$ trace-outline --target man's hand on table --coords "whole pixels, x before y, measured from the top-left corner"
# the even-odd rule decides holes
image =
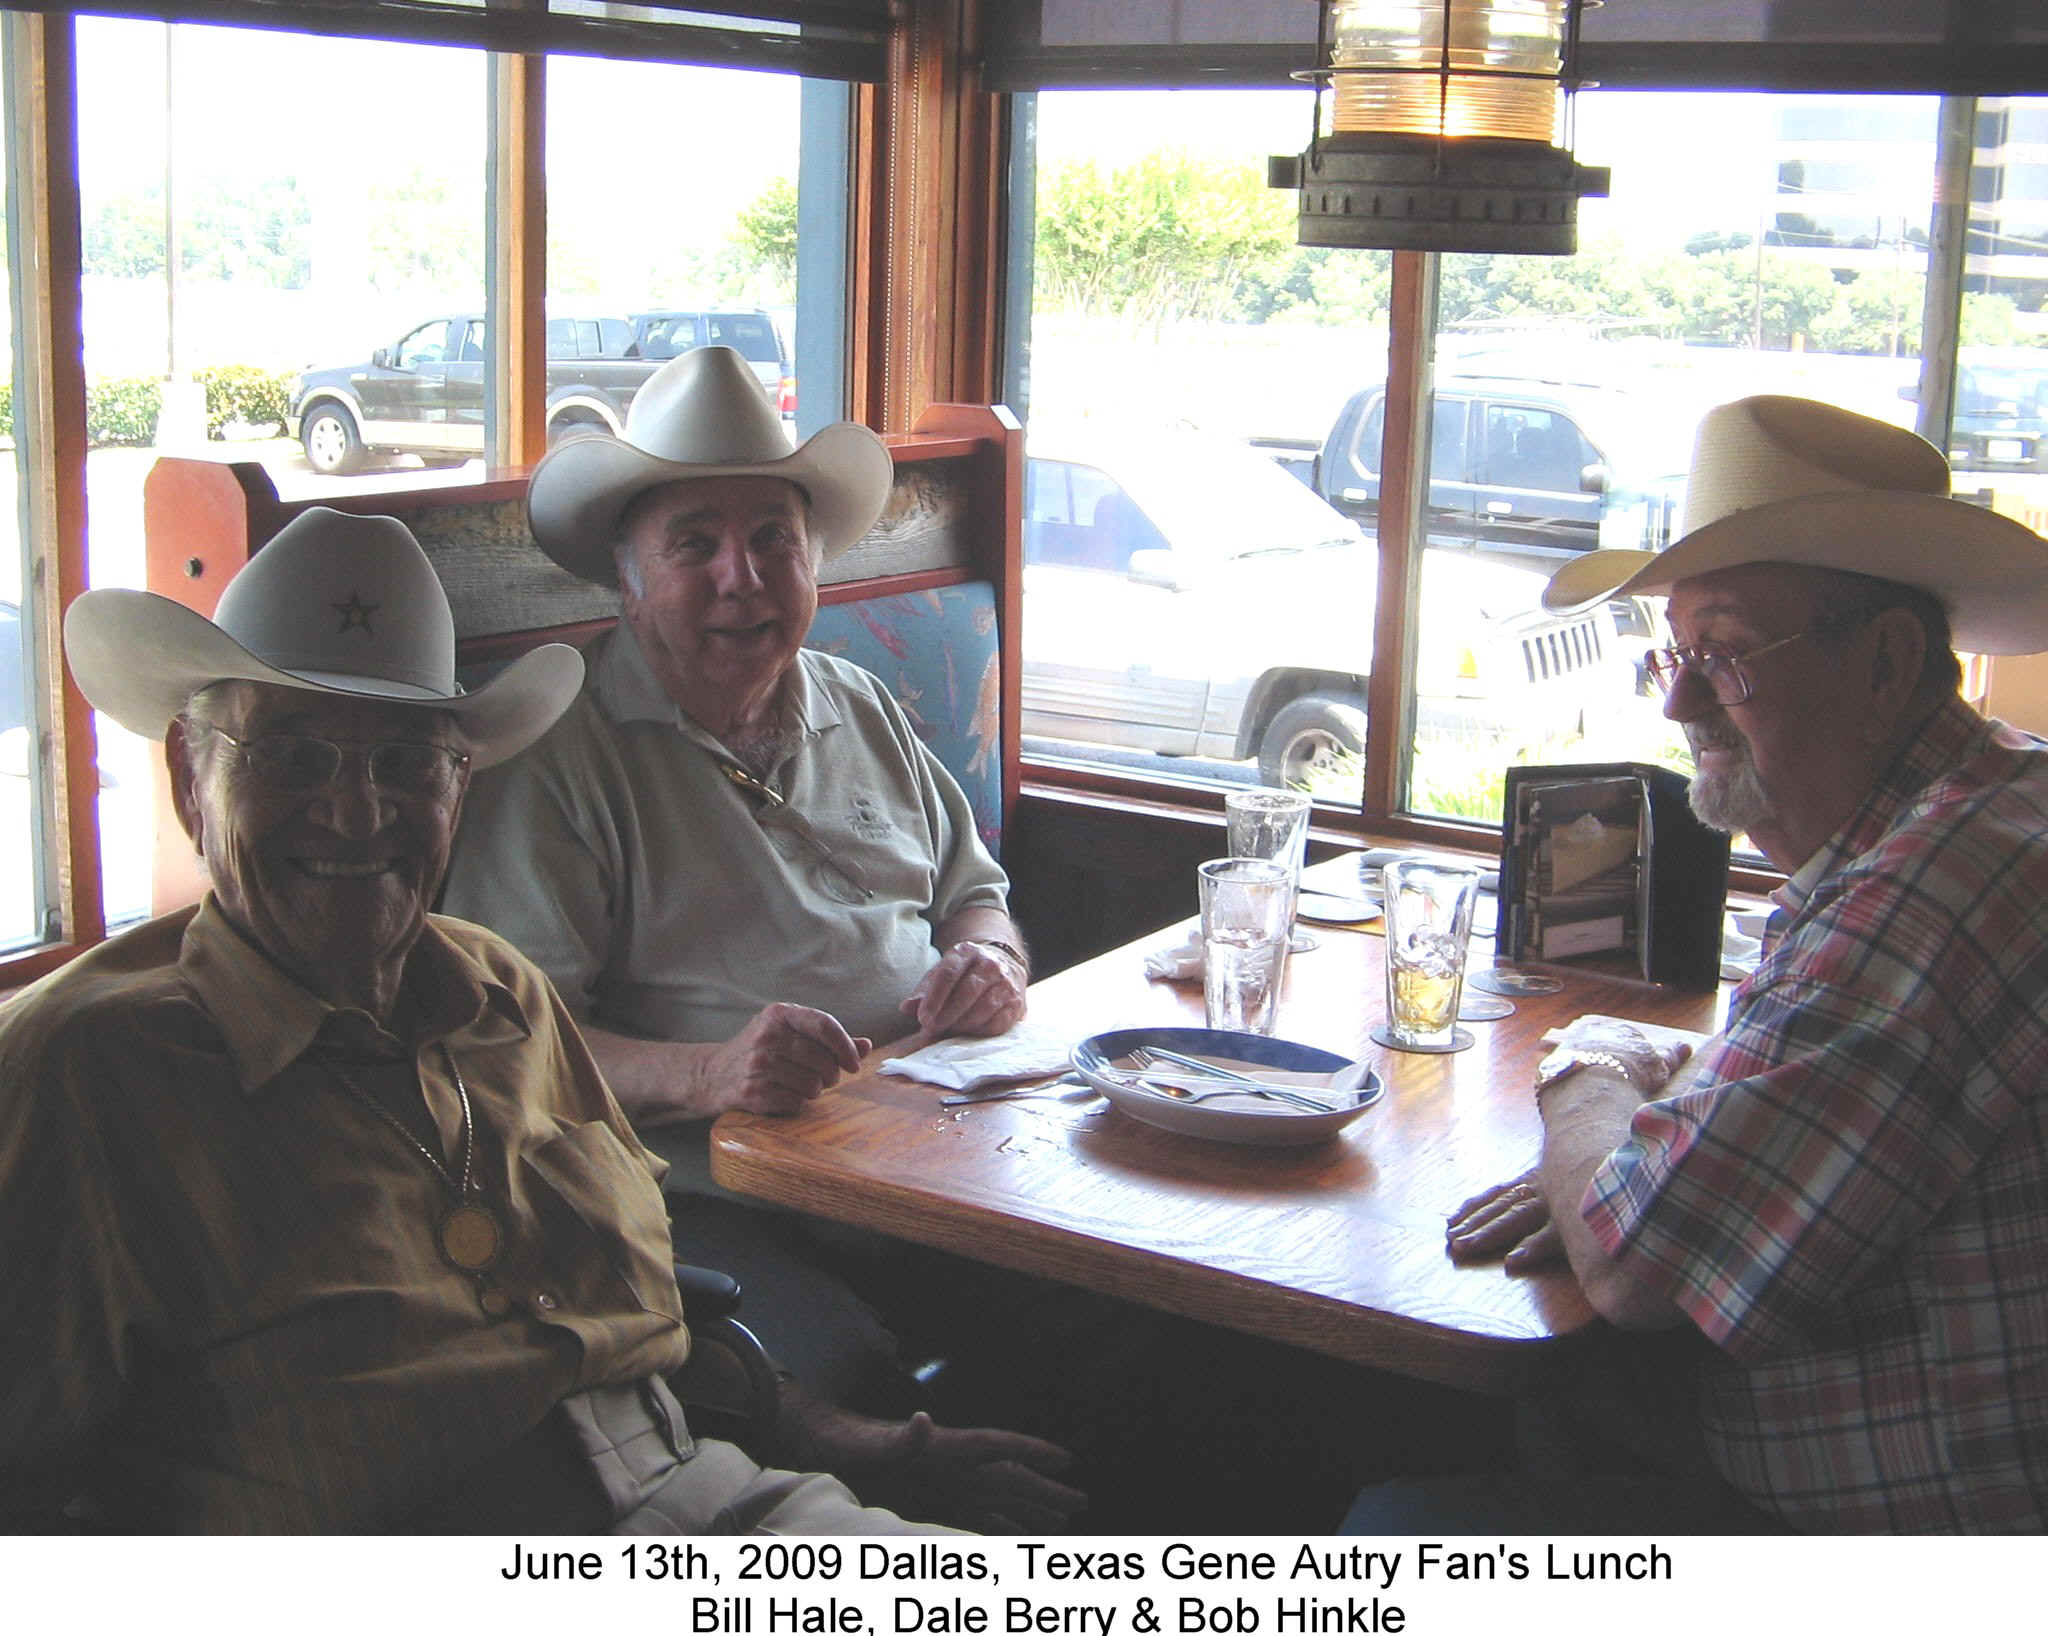
[[[959,1035],[994,1035],[1004,1033],[1021,1021],[1025,1013],[1029,972],[1020,958],[993,942],[966,939],[952,945],[901,1004],[901,1009],[916,1020],[918,1034],[930,1040]]]
[[[1505,1269],[1512,1273],[1533,1271],[1565,1259],[1565,1249],[1540,1186],[1536,1166],[1518,1176],[1464,1201],[1447,1221],[1446,1250],[1453,1262],[1465,1264],[1503,1256]],[[1586,1018],[1571,1024],[1560,1037],[1556,1055],[1596,1053],[1622,1065],[1618,1071],[1645,1101],[1666,1090],[1675,1072],[1691,1054],[1690,1044],[1655,1045],[1636,1028],[1608,1019]]]
[[[772,1115],[793,1114],[845,1074],[856,1073],[872,1041],[850,1035],[831,1014],[795,1004],[775,1003],[761,1009],[732,1039],[708,1051],[693,1065],[702,1088],[697,1104],[709,1113],[733,1110]]]
[[[1530,1271],[1563,1259],[1564,1251],[1532,1169],[1512,1180],[1489,1189],[1461,1204],[1447,1222],[1447,1253],[1452,1261],[1463,1264],[1504,1256],[1504,1267],[1511,1273]]]
[[[1087,1501],[1082,1493],[1056,1479],[1073,1461],[1070,1453],[1054,1443],[997,1428],[941,1428],[922,1410],[901,1422],[879,1421],[827,1403],[786,1384],[775,1458],[838,1476],[867,1504],[887,1507],[907,1517],[985,1533],[1043,1534],[1062,1530]]]

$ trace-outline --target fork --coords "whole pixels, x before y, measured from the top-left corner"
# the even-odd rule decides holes
[[[1140,1075],[1132,1081],[1137,1087],[1186,1105],[1194,1105],[1222,1096],[1252,1097],[1281,1103],[1308,1112],[1327,1113],[1333,1111],[1329,1104],[1315,1100],[1310,1097],[1255,1084],[1219,1083],[1210,1089],[1198,1090],[1180,1083]]]
[[[1133,1061],[1139,1066],[1145,1068],[1168,1065],[1202,1075],[1249,1085],[1259,1085],[1263,1083],[1249,1076],[1194,1057],[1187,1056],[1161,1048],[1139,1046],[1130,1053]]]
[[[1321,1112],[1332,1111],[1332,1105],[1306,1089],[1298,1091],[1277,1086],[1196,1058],[1184,1056],[1166,1049],[1140,1046],[1131,1052],[1131,1058],[1140,1068],[1177,1067],[1188,1073],[1226,1082],[1213,1091],[1197,1092],[1183,1086],[1166,1086],[1165,1093],[1179,1100],[1202,1100],[1228,1092],[1258,1096]],[[1162,1088],[1155,1082],[1152,1088]]]

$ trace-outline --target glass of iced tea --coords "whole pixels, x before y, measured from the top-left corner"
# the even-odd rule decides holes
[[[1479,869],[1422,858],[1403,858],[1388,863],[1384,869],[1385,962],[1388,1039],[1399,1048],[1446,1051],[1454,1046],[1473,913],[1481,877]]]

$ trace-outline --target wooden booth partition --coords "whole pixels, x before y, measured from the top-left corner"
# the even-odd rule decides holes
[[[974,599],[965,627],[986,652],[936,654],[943,683],[906,702],[920,728],[942,731],[958,717],[962,784],[986,786],[976,810],[994,843],[1017,805],[1020,696],[1017,638],[1021,593],[1022,430],[1002,406],[939,404],[927,409],[912,432],[885,436],[896,465],[895,491],[875,529],[823,567],[813,644],[863,661],[869,649],[913,667],[936,656],[918,651],[923,641],[954,642],[959,616],[947,627],[935,616],[956,587]],[[617,593],[576,579],[553,565],[532,543],[525,521],[526,471],[496,472],[471,485],[375,490],[283,500],[262,465],[164,457],[145,479],[146,587],[210,616],[232,575],[289,520],[312,505],[402,519],[420,540],[450,594],[461,666],[471,675],[546,641],[585,642],[615,622]],[[204,877],[178,824],[160,761],[155,774],[153,913],[196,900]],[[889,619],[886,610],[906,608],[932,619]],[[933,749],[952,765],[946,746]]]

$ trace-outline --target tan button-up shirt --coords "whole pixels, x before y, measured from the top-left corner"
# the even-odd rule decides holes
[[[540,973],[497,937],[459,921],[431,920],[408,961],[401,1014],[416,1018],[405,1041],[308,993],[237,934],[209,900],[108,942],[20,994],[0,1015],[0,1498],[93,1490],[129,1525],[154,1530],[390,1529],[439,1490],[531,1429],[569,1392],[674,1369],[688,1353],[654,1160],[643,1150]],[[451,1065],[466,1086],[475,1122],[475,1181],[506,1235],[501,1257],[481,1278],[443,1260],[436,1229],[454,1201],[447,1178],[344,1083],[382,1101],[459,1176],[463,1117]]]

